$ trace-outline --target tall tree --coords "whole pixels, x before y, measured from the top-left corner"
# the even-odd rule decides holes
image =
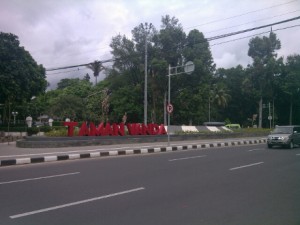
[[[263,38],[258,37],[252,38],[249,43],[249,47],[248,54],[253,60],[252,71],[252,78],[253,86],[256,90],[259,96],[259,127],[262,128],[262,114],[263,98],[268,97],[273,94],[274,71],[276,63],[275,60],[277,56],[276,51],[281,48],[281,44],[275,33],[271,32],[270,33],[269,37],[261,37]],[[270,90],[270,92],[266,92],[266,90]]]
[[[95,83],[97,86],[97,77],[98,77],[100,73],[104,68],[102,64],[102,62],[96,60],[92,63],[88,64],[90,65],[85,66],[93,71],[93,75],[95,76]]]
[[[136,48],[134,42],[123,35],[118,35],[115,37],[113,37],[110,46],[112,49],[111,53],[114,57],[113,69],[110,74],[118,75],[125,83],[130,84],[139,85],[143,80],[142,69],[141,69],[143,61],[142,54],[137,53]]]
[[[289,117],[288,122],[291,126],[295,121],[297,125],[300,121],[299,112],[300,106],[299,102],[300,96],[300,55],[291,55],[287,57],[287,58],[284,71],[282,75],[280,77],[279,84],[284,96],[285,95],[287,95],[287,99],[282,101],[290,103],[289,104]],[[286,110],[282,112],[281,113],[281,117],[284,117],[283,113],[284,114],[286,115]],[[298,106],[298,111],[296,111],[297,108],[293,106]]]
[[[44,92],[46,88],[47,84],[45,72],[45,68],[41,65],[37,64],[28,51],[21,47],[17,36],[13,34],[0,32],[0,103],[5,104],[6,108],[4,115],[4,121],[10,113],[9,109],[12,103],[12,106],[24,102],[30,101],[31,97],[38,95]]]
[[[232,97],[230,99],[230,103],[226,109],[222,110],[223,119],[227,119],[233,123],[238,123],[245,127],[250,126],[248,118],[252,118],[252,115],[256,113],[256,101],[253,95],[252,89],[250,88],[244,83],[247,77],[247,70],[240,65],[238,67],[232,68],[227,69],[221,68],[217,70],[215,75],[216,79],[224,83],[228,89],[229,93]]]
[[[183,30],[182,26],[177,18],[167,15],[162,17],[161,22],[162,23],[161,28],[153,37],[153,57],[151,61],[151,76],[150,81],[151,87],[150,94],[152,97],[150,102],[152,103],[152,114],[153,120],[158,121],[162,123],[164,116],[164,104],[168,85],[167,81],[168,65],[175,66],[181,65],[183,61],[182,52],[186,36]],[[176,78],[172,76],[172,86],[171,91],[174,93],[177,88]],[[171,93],[171,97],[175,95]]]

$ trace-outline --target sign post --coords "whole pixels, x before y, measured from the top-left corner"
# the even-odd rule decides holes
[[[173,112],[173,108],[174,109],[172,104],[170,102],[167,106],[167,111],[169,114]]]
[[[190,61],[188,61],[185,65],[179,66],[171,67],[169,63],[168,72],[168,102],[167,106],[168,118],[168,127],[167,131],[168,137],[168,146],[170,146],[170,115],[173,111],[173,106],[171,103],[171,99],[170,95],[171,91],[171,77],[172,75],[176,75],[185,73],[186,74],[190,74],[194,71],[195,67],[194,63]],[[179,68],[183,68],[184,71],[182,72],[177,72],[178,67]],[[175,73],[172,74],[171,71],[173,69],[175,69]]]

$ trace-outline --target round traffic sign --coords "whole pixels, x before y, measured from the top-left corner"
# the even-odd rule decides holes
[[[167,111],[168,113],[172,113],[174,108],[173,107],[173,106],[170,102],[167,106]]]

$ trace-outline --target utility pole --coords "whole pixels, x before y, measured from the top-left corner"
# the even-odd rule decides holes
[[[144,124],[146,125],[148,120],[147,117],[147,109],[148,101],[147,97],[148,75],[148,68],[147,64],[148,58],[148,42],[147,38],[149,31],[152,27],[152,23],[149,24],[149,28],[148,25],[148,23],[145,23],[145,69],[144,67],[145,73],[145,78],[144,95]]]

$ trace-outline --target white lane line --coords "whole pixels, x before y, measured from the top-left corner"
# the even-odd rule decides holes
[[[203,155],[199,156],[189,157],[181,158],[173,159],[167,160],[171,162],[173,161],[186,160],[198,158],[206,157],[206,155]]]
[[[24,217],[36,214],[42,213],[59,209],[73,206],[91,202],[99,200],[113,197],[121,195],[128,194],[134,192],[140,191],[146,189],[143,187],[139,187],[141,188],[137,188],[124,191],[110,194],[98,197],[88,199],[80,201],[70,203],[56,206],[42,209],[24,213],[11,216],[9,217],[12,219],[21,218],[19,217]]]
[[[296,156],[300,156],[300,154],[296,154]]]
[[[248,152],[257,151],[261,151],[265,149],[251,149],[247,151],[250,151]]]
[[[259,165],[265,163],[263,162],[257,162],[259,163],[255,163],[241,166],[232,168],[228,170],[232,170],[230,171],[240,169],[253,166]]]
[[[81,172],[76,172],[72,173],[60,174],[56,175],[48,176],[33,178],[18,180],[4,182],[0,182],[0,185],[6,184],[17,183],[25,182],[30,181],[36,180],[47,179],[53,178],[66,176],[75,175],[79,174]]]

